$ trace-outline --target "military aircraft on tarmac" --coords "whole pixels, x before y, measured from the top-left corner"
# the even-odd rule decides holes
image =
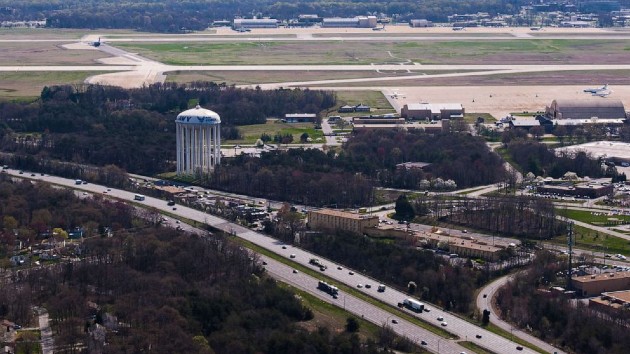
[[[583,90],[583,92],[588,93],[596,94],[602,92],[609,91],[608,86],[608,84],[598,88],[587,88]]]

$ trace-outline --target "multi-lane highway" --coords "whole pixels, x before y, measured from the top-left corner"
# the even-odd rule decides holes
[[[392,307],[391,313],[376,308],[347,294],[343,294],[335,300],[338,306],[345,306],[347,310],[358,314],[375,323],[387,323],[396,316],[398,303],[408,297],[405,293],[389,288],[383,293],[377,291],[378,281],[370,278],[356,270],[350,270],[342,265],[323,260],[328,267],[326,275],[338,282],[352,287]],[[228,232],[307,267],[311,258],[322,258],[314,254],[279,241],[275,239],[198,210],[178,205],[174,208],[167,205],[166,201],[155,198],[147,197],[143,202],[136,202],[156,209],[210,225],[215,228]],[[444,329],[460,337],[460,340],[468,340],[480,346],[503,354],[534,353],[531,349],[521,347],[516,343],[470,323],[459,317],[429,304],[430,311],[419,314],[410,313],[439,328],[442,322],[446,322]],[[134,199],[135,193],[93,184],[76,185],[74,180],[52,176],[24,172],[21,176],[16,170],[9,170],[8,174],[29,179],[46,181],[62,186],[130,201]],[[398,333],[415,340],[425,340],[429,350],[436,352],[439,342],[441,353],[459,353],[464,350],[457,344],[436,336],[406,321],[399,320],[398,324],[392,325]],[[296,285],[305,290],[322,295],[316,288],[317,280],[299,272],[295,273],[275,263],[270,269],[285,279],[292,279]],[[371,288],[366,288],[364,284],[370,284]],[[362,284],[361,289],[356,286]],[[439,316],[444,320],[438,320]]]

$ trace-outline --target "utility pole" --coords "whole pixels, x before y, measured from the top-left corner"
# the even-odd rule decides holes
[[[573,253],[572,249],[573,243],[573,222],[569,222],[567,226],[568,231],[567,236],[567,243],[569,252],[569,259],[567,277],[568,275],[567,282],[567,290],[571,290],[572,288],[572,282],[571,284],[572,278],[572,257]]]

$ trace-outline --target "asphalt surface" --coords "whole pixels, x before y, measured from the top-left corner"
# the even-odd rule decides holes
[[[513,277],[508,275],[497,279],[487,285],[481,289],[476,300],[477,308],[481,312],[487,308],[490,312],[490,322],[515,336],[535,345],[551,353],[560,354],[566,354],[565,352],[513,326],[509,323],[501,319],[496,310],[492,305],[492,302],[496,295],[496,292],[509,281]]]
[[[148,197],[142,202],[134,201],[135,193],[125,191],[94,184],[86,184],[76,185],[74,180],[54,176],[35,174],[24,172],[21,176],[16,170],[10,169],[9,174],[24,178],[45,181],[91,193],[109,195],[107,196],[134,202],[166,212],[207,224],[235,235],[307,267],[312,267],[309,263],[310,258],[319,258],[328,268],[326,275],[336,281],[352,287],[362,283],[363,287],[356,289],[395,308],[399,302],[408,297],[405,293],[389,288],[384,293],[376,292],[379,281],[370,278],[356,270],[350,270],[343,266],[324,259],[319,256],[240,226],[201,211],[179,205],[172,207],[167,206],[164,200]],[[414,315],[437,327],[444,321],[448,324],[444,329],[460,337],[460,340],[467,340],[501,354],[536,353],[530,349],[516,350],[518,344],[472,324],[431,304],[426,305],[432,311],[418,314],[408,311],[409,314]],[[293,277],[294,273],[286,274],[286,270],[277,269],[278,274],[286,277],[299,279],[302,288],[313,293],[319,292],[316,288],[316,279],[309,280],[304,274]],[[418,327],[400,321],[400,330],[413,340],[417,335],[428,337],[419,339],[429,342],[429,335]],[[370,308],[369,312],[361,313],[374,323],[386,323],[396,316],[384,311],[380,312]],[[350,310],[369,310],[365,303],[359,303],[354,307],[354,300],[349,300],[352,304]],[[342,302],[345,298],[345,306],[348,307],[349,296],[341,296],[336,300],[343,306]],[[448,340],[440,339],[440,353],[447,353],[443,347]],[[457,349],[452,352],[449,348],[448,353],[460,353],[463,349]],[[438,341],[436,337],[435,342],[435,348],[429,348],[437,352]],[[366,288],[364,284],[370,284],[371,288]],[[437,317],[444,317],[438,322]],[[482,338],[475,338],[478,334]]]

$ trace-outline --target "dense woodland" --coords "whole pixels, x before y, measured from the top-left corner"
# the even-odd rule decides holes
[[[163,353],[374,353],[378,351],[374,342],[362,343],[356,334],[343,332],[335,333],[325,327],[307,331],[301,323],[312,318],[314,314],[292,294],[266,275],[256,256],[222,236],[198,237],[154,224],[146,214],[137,219],[132,207],[124,204],[89,198],[79,199],[70,191],[28,182],[15,182],[0,176],[0,192],[3,201],[0,212],[3,257],[7,255],[7,248],[15,244],[13,229],[18,229],[19,240],[26,241],[45,227],[81,225],[97,231],[81,244],[81,261],[69,263],[44,263],[42,267],[21,270],[14,284],[4,284],[0,288],[0,316],[28,326],[34,305],[46,307],[50,315],[57,353],[78,353],[77,347],[82,347],[93,353],[136,353],[148,351]],[[110,225],[113,231],[113,237],[99,237],[101,225]]]
[[[373,185],[392,187],[419,189],[431,188],[430,182],[438,178],[451,179],[461,188],[498,182],[504,175],[501,159],[489,150],[482,139],[465,134],[428,134],[418,131],[378,130],[358,133],[351,137],[340,152],[329,151],[325,152],[313,149],[292,149],[286,152],[278,151],[262,153],[260,158],[241,156],[235,159],[225,160],[205,182],[211,187],[249,195],[320,206],[327,205],[345,206],[366,205],[373,203]],[[429,167],[423,170],[396,169],[396,165],[406,161],[419,161],[432,163]]]
[[[530,139],[524,131],[517,129],[510,132],[504,133],[503,140],[504,145],[513,161],[519,166],[521,171],[525,174],[530,172],[537,176],[560,178],[567,172],[574,172],[581,177],[587,176],[592,178],[603,177],[606,172],[601,166],[601,161],[584,152],[579,152],[574,155],[564,154],[563,153],[557,154],[545,143]]]
[[[566,223],[557,219],[553,203],[547,200],[522,196],[489,197],[481,199],[473,199],[465,198],[457,199],[447,198],[437,195],[430,197],[420,197],[412,203],[417,214],[422,215],[430,215],[439,220],[444,220],[450,223],[458,224],[504,236],[513,236],[538,240],[547,239],[563,234],[566,230]]]
[[[334,94],[322,91],[304,90],[277,90],[237,89],[231,86],[208,83],[195,83],[190,85],[158,84],[131,90],[100,86],[57,86],[44,88],[40,99],[32,103],[0,102],[0,148],[4,151],[97,166],[115,165],[129,172],[151,175],[174,169],[175,154],[175,116],[198,101],[203,106],[220,114],[222,121],[222,138],[234,138],[238,131],[235,127],[240,125],[264,123],[268,117],[280,117],[287,113],[300,112],[317,113],[334,105],[336,100]]]
[[[420,252],[405,245],[397,245],[390,242],[384,242],[345,232],[339,231],[337,233],[307,238],[301,242],[301,246],[332,260],[345,264],[354,269],[359,269],[377,279],[381,279],[400,288],[407,288],[409,281],[415,282],[416,286],[414,295],[424,300],[429,301],[450,310],[466,313],[470,313],[474,304],[474,290],[486,280],[485,275],[466,267],[452,266],[449,262],[429,251]]]
[[[522,328],[531,328],[536,335],[545,341],[552,342],[571,352],[587,354],[618,354],[627,353],[630,346],[630,338],[627,334],[627,329],[630,324],[630,318],[627,310],[615,310],[603,315],[590,309],[585,305],[560,296],[556,296],[544,291],[557,282],[556,273],[566,268],[566,264],[548,252],[539,252],[534,260],[533,265],[528,271],[517,274],[514,279],[499,291],[497,301],[502,311],[502,316],[515,323]]]
[[[100,0],[26,0],[22,1],[0,0],[0,21],[9,20],[47,20],[47,26],[61,28],[126,28],[147,31],[170,32],[179,32],[205,29],[215,20],[230,20],[237,16],[249,17],[256,16],[268,16],[283,20],[295,18],[300,14],[317,14],[323,17],[343,17],[383,13],[392,16],[399,21],[406,21],[416,18],[426,18],[433,21],[446,22],[448,15],[483,12],[508,14],[517,13],[521,4],[530,4],[523,0],[478,0],[466,1],[448,0],[412,1],[406,0],[394,2],[380,0],[376,1],[339,1],[334,3],[310,0],[295,2],[281,2],[265,0],[226,1],[216,0],[198,0],[178,1],[160,0],[156,1]]]

